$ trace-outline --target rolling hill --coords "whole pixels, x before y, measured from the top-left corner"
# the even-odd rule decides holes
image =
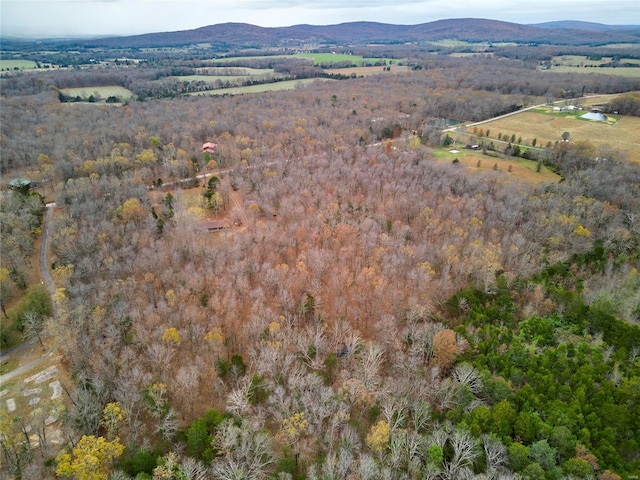
[[[534,26],[492,20],[467,18],[443,20],[415,25],[396,25],[372,22],[354,22],[328,26],[298,25],[286,27],[268,28],[242,23],[227,23],[212,25],[190,30],[78,41],[77,44],[86,47],[102,47],[113,48],[182,46],[207,43],[215,47],[255,47],[284,46],[296,44],[348,44],[426,42],[447,39],[475,42],[479,41],[581,45],[596,45],[614,42],[640,42],[640,26],[634,30],[587,30],[583,21],[581,29]]]
[[[570,20],[566,20],[562,21],[556,21],[533,24],[529,26],[544,28],[569,29],[593,31],[598,32],[626,31],[629,33],[635,31],[636,35],[639,29],[640,31],[640,26],[636,25],[608,25],[599,23]]]

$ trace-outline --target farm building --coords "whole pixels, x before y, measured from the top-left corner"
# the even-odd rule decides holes
[[[9,188],[15,190],[20,190],[27,191],[40,185],[36,182],[34,182],[29,179],[21,178],[17,178],[9,181]]]
[[[211,221],[207,221],[202,224],[202,231],[207,232],[215,232],[224,230],[228,228],[227,224],[223,221],[219,220],[213,220]]]
[[[215,153],[215,152],[217,145],[217,144],[209,142],[207,142],[202,145],[202,152],[205,153]]]

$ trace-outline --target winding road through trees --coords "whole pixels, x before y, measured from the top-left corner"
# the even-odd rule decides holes
[[[40,253],[40,271],[43,284],[45,285],[50,296],[55,293],[55,285],[49,267],[48,255],[49,249],[49,234],[55,203],[46,204],[46,214],[42,231],[42,239]],[[41,364],[46,360],[52,357],[57,348],[57,341],[45,354],[33,360],[29,361],[25,363],[5,374],[0,376],[0,386],[14,378],[26,373]],[[4,362],[10,359],[24,355],[36,347],[36,341],[35,337],[1,353],[0,362]],[[54,320],[56,317],[55,304],[52,304],[52,313]]]

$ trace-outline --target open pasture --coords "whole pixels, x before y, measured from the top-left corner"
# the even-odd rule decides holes
[[[394,73],[405,72],[409,72],[411,69],[407,66],[399,66],[395,65],[390,67],[390,70],[385,70],[386,67],[381,66],[359,67],[355,67],[331,69],[327,69],[325,73],[331,74],[353,76],[365,76]]]
[[[238,63],[258,59],[262,60],[267,59],[292,58],[292,55],[271,55],[269,56],[247,56],[237,57],[239,56],[227,57],[213,58],[202,60],[206,64],[215,63],[213,64]],[[244,67],[228,67],[231,68],[246,68]]]
[[[552,182],[556,182],[560,180],[560,176],[543,166],[541,167],[540,172],[537,172],[537,162],[516,157],[496,157],[489,155],[485,155],[477,151],[458,149],[448,147],[444,149],[435,150],[436,159],[440,161],[452,162],[457,158],[458,164],[464,166],[470,173],[492,170],[497,170],[503,174],[506,181],[522,181],[530,183]]]
[[[307,79],[290,80],[279,82],[237,87],[215,89],[202,92],[196,92],[185,94],[191,96],[212,95],[216,96],[221,95],[237,95],[251,93],[260,93],[270,91],[276,91],[291,90],[296,88],[303,87],[311,83],[318,81],[335,81],[330,79],[318,78],[313,78]]]
[[[619,117],[618,121],[612,124],[581,119],[568,115],[552,115],[535,112],[525,112],[486,123],[481,126],[485,129],[489,129],[491,133],[491,138],[497,138],[498,133],[508,137],[513,135],[517,138],[522,137],[522,145],[529,145],[535,137],[538,146],[544,146],[549,142],[554,143],[560,140],[563,132],[569,132],[571,141],[588,141],[597,147],[607,145],[627,152],[630,160],[640,164],[640,152],[637,147],[640,143],[640,117],[625,116]]]
[[[610,75],[635,77],[640,76],[640,67],[624,66],[625,64],[630,65],[640,65],[640,60],[633,59],[621,58],[617,64],[622,66],[614,66],[613,61],[613,57],[602,57],[595,60],[583,55],[562,55],[551,58],[550,65],[543,71],[549,71],[559,73],[603,74]]]
[[[603,57],[597,60],[593,59],[594,60],[590,59],[586,56],[582,55],[564,55],[560,56],[554,56],[551,60],[551,66],[576,66],[580,67],[587,66],[597,66],[604,65],[611,62],[611,57]]]
[[[466,47],[473,47],[476,49],[483,49],[489,46],[489,43],[485,42],[478,43],[474,43],[462,40],[452,39],[442,39],[435,41],[431,41],[432,44],[447,48]]]
[[[205,75],[226,76],[262,76],[275,73],[273,69],[261,69],[245,67],[203,67],[196,70],[199,74]]]
[[[214,84],[218,81],[227,82],[235,82],[252,78],[261,78],[257,76],[241,75],[185,75],[187,76],[171,77],[181,81],[198,82],[202,82]],[[270,74],[265,74],[265,77],[269,75]]]
[[[543,71],[558,73],[573,73],[593,75],[601,74],[604,75],[610,75],[630,77],[636,77],[640,76],[640,68],[636,67],[601,67],[595,66],[591,67],[585,65],[584,67],[576,66],[563,65],[559,66],[553,66]]]
[[[293,55],[294,58],[303,58],[312,60],[316,65],[320,65],[349,62],[354,65],[361,66],[365,66],[378,63],[385,63],[391,66],[399,61],[396,59],[388,59],[382,58],[364,57],[356,55],[325,53],[301,53]]]
[[[35,69],[37,65],[36,62],[29,60],[21,60],[15,59],[17,60],[8,59],[10,60],[0,60],[0,70],[3,71],[22,70]]]
[[[232,63],[241,64],[252,60],[277,59],[302,59],[310,61],[315,65],[325,68],[332,68],[337,64],[347,64],[356,67],[348,67],[346,68],[374,67],[378,65],[397,66],[402,60],[398,59],[366,57],[355,55],[326,53],[299,53],[290,55],[277,55],[266,57],[231,57],[205,60],[205,63],[215,63],[219,64]],[[258,69],[251,69],[247,67],[228,67],[231,68],[242,68],[249,71]],[[204,67],[207,68],[227,68],[225,67]],[[257,75],[261,74],[256,72]]]
[[[112,96],[118,97],[119,99],[123,99],[133,97],[133,93],[129,90],[120,86],[98,86],[96,87],[90,87],[68,88],[60,90],[63,95],[74,98],[79,97],[83,99],[88,99],[92,96],[97,100],[102,99],[106,99]]]

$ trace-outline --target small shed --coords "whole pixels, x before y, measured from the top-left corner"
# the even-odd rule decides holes
[[[217,144],[211,142],[207,142],[202,145],[202,152],[205,153],[214,153],[216,152]]]
[[[206,232],[215,232],[224,230],[228,228],[226,222],[219,220],[210,220],[212,221],[207,221],[202,224],[202,230]]]
[[[9,188],[14,190],[18,190],[27,191],[40,185],[36,182],[34,182],[29,179],[23,178],[17,178],[9,181]]]

